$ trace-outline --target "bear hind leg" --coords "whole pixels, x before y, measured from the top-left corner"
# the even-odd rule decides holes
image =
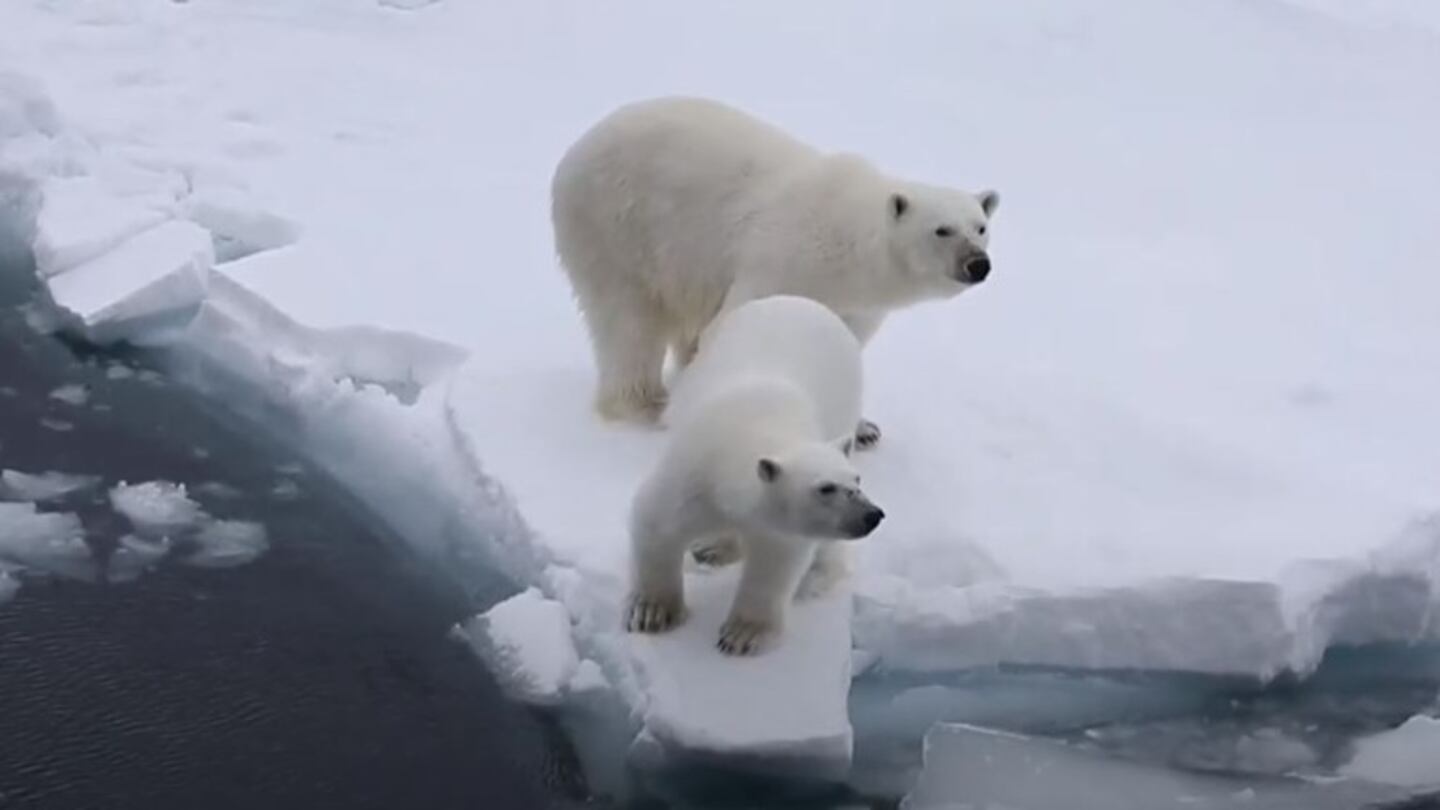
[[[587,321],[590,326],[599,374],[595,407],[601,416],[611,421],[630,421],[653,424],[657,422],[666,405],[667,395],[662,376],[666,346],[665,331],[660,314],[642,306],[627,305],[615,307],[586,308]]]

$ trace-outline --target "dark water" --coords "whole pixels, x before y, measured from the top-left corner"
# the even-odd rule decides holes
[[[181,481],[215,517],[262,521],[269,532],[270,550],[247,566],[215,571],[168,563],[126,584],[27,578],[18,596],[0,607],[0,809],[15,808],[378,808],[536,808],[573,806],[585,793],[564,741],[549,723],[505,699],[481,664],[445,634],[453,623],[506,593],[504,582],[459,584],[435,577],[377,522],[314,471],[234,426],[193,396],[149,372],[114,380],[107,372],[123,359],[83,354],[26,326],[22,307],[34,285],[26,269],[0,255],[0,467],[33,472],[52,470],[100,475],[101,486],[69,497],[54,507],[80,514],[91,546],[103,557],[129,527],[107,504],[104,491],[119,481]],[[90,401],[79,407],[49,398],[50,391],[70,382],[89,386]]]

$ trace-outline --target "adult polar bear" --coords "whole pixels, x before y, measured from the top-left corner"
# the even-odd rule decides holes
[[[668,96],[621,106],[584,133],[560,160],[552,182],[552,217],[557,248],[589,328],[598,367],[597,411],[607,419],[651,422],[658,418],[668,398],[662,377],[667,346],[683,368],[695,356],[702,331],[718,313],[763,296],[786,293],[816,299],[840,315],[863,345],[889,311],[929,299],[948,298],[985,279],[990,271],[987,225],[1000,199],[994,190],[976,194],[889,177],[856,155],[823,153],[756,118],[716,101]],[[856,428],[861,447],[879,440],[878,428],[863,420]]]

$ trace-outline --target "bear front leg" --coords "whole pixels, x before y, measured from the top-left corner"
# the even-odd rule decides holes
[[[801,601],[821,598],[830,592],[849,575],[849,549],[845,542],[841,541],[819,542],[812,562],[796,589],[796,599]]]
[[[877,311],[843,313],[841,317],[864,348],[883,323],[886,313]],[[856,449],[869,450],[878,445],[882,434],[880,427],[874,421],[863,418],[858,422],[855,432]]]
[[[632,531],[632,590],[627,604],[626,617],[626,629],[631,632],[660,633],[682,624],[687,615],[684,598],[683,560],[687,545],[684,539],[668,532],[654,530],[645,526],[643,520],[639,528]]]
[[[716,647],[727,655],[744,656],[759,654],[773,645],[783,629],[787,607],[801,575],[810,561],[814,542],[778,536],[746,537],[743,551],[744,563],[736,596],[729,615],[720,629]]]

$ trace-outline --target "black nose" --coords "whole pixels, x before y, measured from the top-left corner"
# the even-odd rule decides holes
[[[864,514],[864,523],[867,533],[874,530],[880,524],[883,519],[885,514],[883,510],[877,507],[873,507]]]
[[[985,256],[981,256],[970,261],[966,266],[967,275],[972,283],[979,283],[984,281],[990,273],[991,269],[991,264],[989,258]]]

